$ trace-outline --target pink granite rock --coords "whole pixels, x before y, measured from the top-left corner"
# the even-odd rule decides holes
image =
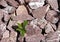
[[[52,1],[54,0],[46,0],[48,4],[52,5],[51,6],[54,10],[58,10],[58,4],[57,0]]]
[[[33,13],[34,18],[40,18],[45,17],[45,15],[49,9],[49,5],[46,5],[44,6],[32,11],[32,15]]]
[[[46,19],[51,22],[53,23],[57,23],[59,19],[58,17],[54,17],[57,15],[57,12],[53,10],[49,10],[46,16]]]
[[[13,0],[6,0],[9,4],[15,7],[19,7],[17,6],[19,5],[17,1]]]

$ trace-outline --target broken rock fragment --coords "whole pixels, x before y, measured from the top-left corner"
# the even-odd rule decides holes
[[[26,3],[31,2],[44,2],[46,0],[25,0]]]
[[[9,6],[8,5],[5,0],[0,0],[0,5],[1,5],[5,7]]]
[[[17,31],[16,33],[14,30],[10,32],[10,41],[12,42],[16,42],[17,35]]]
[[[5,8],[3,9],[8,13],[13,13],[15,11],[15,7],[9,6],[8,6]]]
[[[27,25],[26,28],[27,33],[26,31],[27,36],[36,35],[42,32],[42,31],[38,26],[33,28],[33,26],[29,25]]]
[[[26,28],[26,32],[25,41],[28,42],[40,42],[40,41],[45,39],[45,37],[40,33],[41,31],[42,30],[38,27],[33,28],[31,25],[27,25]],[[20,38],[20,40],[21,40],[21,39]]]
[[[38,24],[40,28],[44,29],[47,23],[47,19],[46,21],[43,17],[42,19],[38,19]]]
[[[46,6],[40,7],[37,9],[32,11],[32,13],[35,19],[36,18],[40,18],[45,17],[45,15],[49,9],[49,5],[44,5]]]
[[[48,23],[45,27],[45,32],[47,33],[54,32],[54,31],[50,23]]]
[[[29,5],[31,9],[36,9],[43,6],[44,5],[44,1],[42,2],[30,2]]]
[[[6,26],[3,22],[1,25],[0,23],[0,40],[3,38],[3,34],[6,30]]]
[[[7,29],[3,34],[2,40],[4,38],[8,38],[9,36],[9,31]]]
[[[0,25],[2,23],[3,13],[2,9],[0,9]]]
[[[4,38],[6,39],[3,38],[0,42],[12,42],[8,39],[10,38]]]
[[[57,23],[59,19],[57,16],[56,18],[57,12],[53,10],[49,10],[47,13],[46,18],[47,20],[53,23]]]
[[[12,6],[17,8],[19,4],[18,3],[17,1],[13,0],[4,0],[7,1],[11,6],[12,4]]]
[[[46,37],[46,42],[59,42],[59,36],[57,32],[51,32],[53,33],[49,33]]]
[[[25,0],[19,0],[19,3],[24,4],[25,2]]]
[[[44,36],[41,34],[36,34],[38,35],[27,36],[26,38],[26,42],[41,42],[39,41],[44,40]]]
[[[16,11],[17,15],[28,14],[28,12],[25,6],[24,5],[20,5],[17,9]]]
[[[42,30],[38,27],[33,28],[33,26],[29,25],[27,25],[25,29],[26,29],[25,41],[28,42],[41,42],[39,41],[44,39],[44,36],[41,34]],[[19,42],[22,42],[23,40],[20,36],[19,38]]]
[[[25,20],[30,20],[35,19],[33,17],[28,14],[27,10],[23,4],[21,7],[20,5],[16,11],[17,15],[18,16],[12,16],[12,19],[15,21],[20,21],[21,22]]]
[[[60,32],[60,21],[58,24],[58,29]]]
[[[36,19],[32,20],[30,24],[34,27],[38,26],[43,29],[46,25],[47,23],[47,21],[43,18],[41,19]]]
[[[54,10],[58,10],[58,1],[56,0],[52,1],[54,0],[46,0],[48,4],[52,5],[51,6]]]

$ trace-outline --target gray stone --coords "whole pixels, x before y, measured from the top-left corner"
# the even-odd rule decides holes
[[[8,7],[4,8],[5,11],[9,13],[14,13],[15,9],[15,7],[10,6],[6,6]]]
[[[46,0],[40,0],[37,2],[38,1],[34,2],[35,1],[29,2],[29,5],[31,9],[36,9],[43,6],[44,5],[44,1]]]
[[[19,0],[20,3],[23,4],[25,3],[25,0]]]

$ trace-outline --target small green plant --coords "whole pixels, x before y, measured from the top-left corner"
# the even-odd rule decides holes
[[[16,29],[20,34],[20,35],[24,37],[25,33],[26,33],[26,29],[25,28],[28,23],[28,21],[26,20],[22,23],[16,23],[18,24],[18,28]]]

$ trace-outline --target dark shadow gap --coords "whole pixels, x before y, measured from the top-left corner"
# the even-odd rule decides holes
[[[25,36],[23,42],[26,42],[26,39]]]
[[[4,9],[5,7],[1,5],[0,4],[0,9]]]

